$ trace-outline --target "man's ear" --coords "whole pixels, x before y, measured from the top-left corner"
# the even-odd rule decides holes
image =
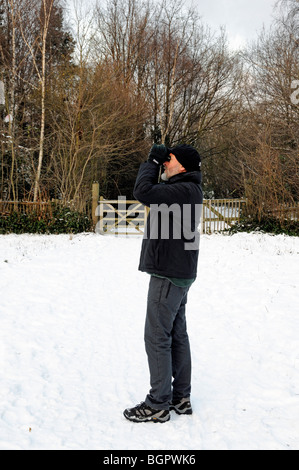
[[[181,173],[186,172],[186,169],[181,165],[179,172]]]

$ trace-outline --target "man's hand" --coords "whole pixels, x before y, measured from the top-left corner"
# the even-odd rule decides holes
[[[167,148],[164,144],[160,145],[154,144],[151,149],[148,156],[148,161],[150,161],[156,164],[157,165],[161,165],[166,161],[170,160],[170,159]]]

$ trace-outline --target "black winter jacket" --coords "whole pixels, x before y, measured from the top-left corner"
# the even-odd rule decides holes
[[[148,162],[141,164],[134,187],[134,197],[140,202],[150,208],[142,244],[139,267],[140,271],[163,276],[185,279],[196,279],[199,247],[199,234],[198,229],[203,199],[201,185],[201,171],[185,172],[174,176],[166,182],[158,183],[159,167],[153,163]]]

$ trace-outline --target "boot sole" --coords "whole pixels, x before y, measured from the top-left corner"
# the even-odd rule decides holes
[[[173,406],[171,406],[170,409],[171,411],[175,411],[177,413],[175,414],[182,415],[192,415],[193,412],[192,409],[182,410],[182,411]]]
[[[123,413],[124,417],[130,421],[137,423],[153,422],[156,423],[162,423],[162,424],[169,421],[170,419],[170,415],[169,415],[166,417],[162,418],[158,418],[152,417],[141,419],[142,420],[135,418],[131,418],[125,415],[127,414]]]

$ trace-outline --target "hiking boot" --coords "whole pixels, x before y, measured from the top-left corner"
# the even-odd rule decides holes
[[[191,405],[190,400],[189,398],[184,398],[180,399],[172,400],[172,401],[169,408],[170,410],[174,410],[176,413],[180,415],[183,414],[191,415],[192,413],[192,409]]]
[[[167,422],[170,418],[170,414],[168,410],[160,410],[154,409],[149,406],[144,402],[141,403],[132,408],[125,410],[123,414],[129,420],[135,422],[149,422],[149,421],[162,423]]]

